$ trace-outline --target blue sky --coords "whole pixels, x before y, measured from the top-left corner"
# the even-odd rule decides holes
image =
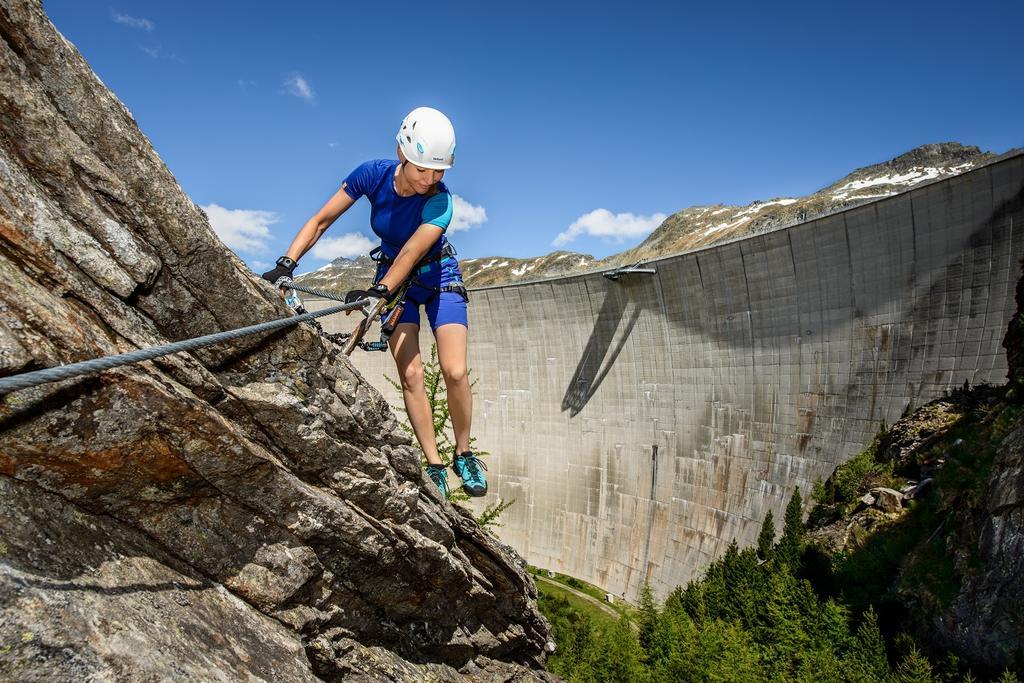
[[[463,257],[541,255],[558,247],[604,256],[637,244],[666,215],[691,205],[729,203],[807,194],[835,181],[854,168],[889,159],[920,144],[952,140],[999,152],[1024,143],[1023,55],[1019,48],[1024,2],[748,3],[587,2],[265,3],[45,0],[47,14],[127,106],[193,201],[207,209],[222,238],[258,272],[272,263],[351,169],[366,159],[395,156],[394,134],[404,114],[419,105],[446,111],[456,127],[460,155],[445,180],[458,199],[459,229],[449,235]],[[334,256],[366,252],[372,242],[365,199],[333,225],[318,251],[303,258],[299,272],[320,267]]]

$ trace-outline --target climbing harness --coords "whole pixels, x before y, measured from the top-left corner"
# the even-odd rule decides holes
[[[451,243],[446,242],[445,246],[437,254],[433,255],[428,254],[419,261],[414,268],[415,273],[427,267],[440,262],[448,257],[454,257],[457,253]],[[393,264],[394,260],[383,253],[383,248],[378,246],[369,252],[369,257],[375,262],[384,266],[389,266]]]
[[[411,274],[388,299],[380,298],[369,310],[363,309],[364,316],[351,334],[339,333],[328,335],[334,341],[344,343],[343,352],[349,356],[357,346],[366,351],[385,351],[388,347],[389,338],[394,331],[406,305],[405,297],[410,287],[415,285],[438,293],[450,291],[458,293],[468,302],[468,292],[460,280],[441,287],[434,287],[420,280],[417,275],[427,271],[434,265],[450,257],[454,258],[456,253],[450,243],[446,243],[438,254],[425,256],[415,265]],[[390,267],[394,260],[385,255],[381,247],[377,247],[369,253],[371,260],[378,264],[378,274],[381,267]],[[382,318],[380,340],[373,342],[366,342],[362,339],[375,318]]]
[[[128,352],[6,377],[0,378],[0,395],[14,391],[94,373],[161,357],[183,351],[191,351],[245,336],[287,327],[343,311],[362,310],[374,303],[369,297],[354,302],[344,303],[314,312],[305,312],[289,317],[240,328]],[[301,291],[327,299],[344,302],[344,297],[337,294],[299,285],[286,278],[281,278],[275,285],[286,289]]]
[[[416,264],[408,281],[412,284],[437,293],[448,292],[456,292],[468,303],[469,299],[468,292],[462,281],[456,281],[440,287],[434,287],[420,280],[417,275],[427,272],[431,267],[450,257],[454,258],[457,253],[451,243],[446,243],[438,254],[425,256]],[[394,261],[385,255],[381,247],[377,247],[370,252],[369,256],[373,261],[381,266],[389,267]]]

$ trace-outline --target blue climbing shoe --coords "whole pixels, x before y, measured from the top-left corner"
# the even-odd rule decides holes
[[[426,472],[428,476],[436,485],[443,496],[447,499],[450,493],[447,481],[446,467],[442,465],[427,464],[426,468]]]
[[[486,480],[482,470],[486,470],[486,465],[471,452],[467,451],[454,457],[452,465],[454,471],[463,481],[463,489],[469,496],[480,497],[485,495],[488,489]]]

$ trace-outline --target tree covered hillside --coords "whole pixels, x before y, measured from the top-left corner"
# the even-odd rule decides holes
[[[871,600],[865,600],[865,585],[877,591],[873,597],[891,611],[893,597],[885,586],[898,584],[899,565],[881,563],[862,575],[864,555],[853,549],[829,555],[821,545],[809,539],[801,494],[797,489],[786,510],[782,534],[778,541],[772,514],[765,519],[757,548],[740,549],[734,541],[723,557],[708,568],[704,577],[676,590],[659,606],[645,589],[634,626],[627,619],[602,623],[593,617],[573,611],[566,600],[543,596],[540,605],[552,624],[557,650],[548,663],[549,669],[570,681],[749,681],[924,682],[994,680],[1007,683],[1019,680],[1012,671],[993,672],[970,664],[954,654],[928,650],[920,635],[901,629],[901,623],[883,623]],[[864,544],[869,556],[877,551],[871,543]],[[857,480],[872,478],[862,471]],[[841,468],[839,478],[851,476]]]

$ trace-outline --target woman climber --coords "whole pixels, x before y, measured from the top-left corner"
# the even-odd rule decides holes
[[[470,449],[472,398],[467,372],[467,296],[454,250],[444,235],[452,219],[453,199],[442,179],[445,171],[453,166],[456,144],[454,128],[442,111],[422,106],[407,114],[397,134],[397,160],[379,159],[362,163],[347,176],[336,194],[303,226],[275,267],[261,276],[273,283],[292,275],[299,259],[312,247],[336,219],[364,195],[371,202],[371,227],[382,243],[371,255],[379,262],[372,286],[367,290],[354,290],[345,295],[348,302],[370,297],[392,299],[408,278],[412,280],[404,296],[405,307],[388,342],[399,372],[404,402],[412,427],[428,462],[426,473],[446,497],[449,492],[446,469],[437,451],[432,412],[424,387],[424,370],[419,344],[420,306],[424,307],[435,338],[457,446],[452,466],[470,496],[484,496],[488,488],[481,463]]]

